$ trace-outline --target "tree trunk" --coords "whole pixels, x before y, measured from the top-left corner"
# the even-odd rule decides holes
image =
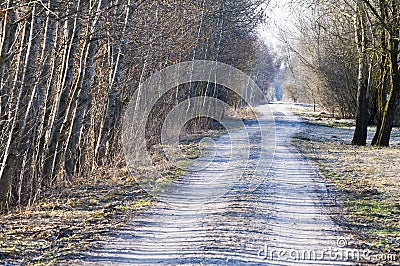
[[[124,39],[123,44],[118,44],[114,49],[110,49],[113,51],[114,55],[112,55],[113,61],[112,63],[113,67],[111,70],[108,90],[108,94],[106,106],[105,114],[102,121],[100,131],[95,150],[95,160],[96,164],[101,164],[104,159],[109,153],[109,143],[113,137],[113,129],[119,117],[120,103],[119,81],[120,81],[122,74],[122,67],[124,63],[125,57],[124,53],[126,50],[126,46],[128,42],[128,39]],[[131,0],[127,0],[129,1],[125,7],[125,17],[123,29],[123,35],[127,34],[128,25],[129,21],[129,17],[132,10]]]
[[[8,195],[15,178],[20,177],[15,182],[15,188],[20,192],[16,194],[14,199],[21,203],[22,197],[22,190],[28,182],[27,177],[23,171],[25,164],[18,164],[23,161],[27,162],[27,152],[32,151],[29,141],[32,135],[28,126],[28,120],[29,108],[32,104],[32,95],[30,98],[28,88],[32,83],[36,66],[36,56],[38,49],[38,44],[39,40],[38,35],[41,20],[36,17],[37,13],[37,8],[34,4],[29,15],[30,21],[26,20],[23,27],[24,27],[21,37],[23,39],[18,57],[18,66],[15,72],[15,81],[11,90],[18,91],[18,95],[12,120],[12,124],[9,133],[6,148],[3,157],[3,163],[0,172],[0,186],[3,187],[1,192],[0,203],[7,199]],[[19,67],[20,63],[23,66],[20,74]],[[23,154],[25,154],[24,160],[21,160]],[[20,79],[20,83],[16,82]],[[30,163],[28,161],[25,165]]]
[[[0,67],[1,71],[0,98],[0,126],[1,134],[5,134],[6,138],[2,138],[0,143],[5,149],[0,152],[1,159],[0,174],[0,210],[6,206],[6,202],[8,198],[8,193],[10,188],[12,176],[15,168],[10,164],[17,162],[14,154],[10,152],[11,136],[6,133],[11,134],[13,132],[14,120],[6,123],[6,121],[10,118],[12,113],[8,107],[9,94],[12,88],[12,82],[8,80],[11,74],[5,75],[6,71],[9,71],[11,60],[7,59],[10,55],[12,47],[16,38],[17,26],[15,23],[16,17],[14,11],[11,7],[13,6],[13,0],[8,0],[6,7],[8,10],[0,24],[1,28],[0,43]]]
[[[25,205],[29,199],[29,191],[31,187],[36,185],[36,180],[32,180],[31,170],[31,166],[35,143],[34,134],[36,130],[37,118],[37,111],[39,107],[37,105],[37,92],[34,81],[37,68],[37,57],[39,49],[40,39],[41,19],[39,15],[42,9],[41,5],[33,5],[31,13],[31,17],[29,38],[27,41],[27,49],[22,77],[21,87],[20,91],[27,90],[26,94],[22,100],[24,108],[19,119],[22,123],[18,133],[18,139],[19,141],[17,145],[18,154],[21,158],[24,155],[19,175],[20,175],[17,199],[19,205]]]
[[[99,17],[106,4],[106,0],[98,0],[97,7],[93,12],[94,17],[92,23],[87,31],[93,33],[86,40],[82,54],[81,69],[78,84],[77,82],[76,94],[73,98],[77,98],[73,119],[73,124],[71,127],[67,145],[67,154],[65,157],[65,168],[67,176],[70,177],[74,174],[75,168],[79,158],[78,154],[81,154],[85,152],[79,145],[80,139],[86,137],[82,134],[83,118],[89,101],[88,94],[94,75],[95,59],[98,49],[98,41],[103,23],[103,18]],[[83,167],[83,161],[79,164]]]
[[[43,40],[43,44],[41,56],[42,61],[40,66],[41,70],[38,81],[36,85],[38,92],[38,105],[41,106],[38,116],[38,121],[36,137],[37,148],[34,157],[34,175],[37,175],[38,183],[38,188],[41,187],[43,184],[42,166],[44,151],[46,144],[46,134],[51,112],[51,102],[55,80],[56,73],[56,67],[58,59],[56,52],[57,46],[59,43],[58,24],[55,16],[51,12],[47,12],[46,25]],[[50,0],[47,9],[51,10],[57,7],[58,3],[58,0]],[[33,198],[35,199],[38,195],[41,189],[37,189]]]
[[[382,146],[387,147],[390,143],[390,138],[393,126],[394,120],[396,116],[396,111],[399,103],[400,89],[400,77],[398,59],[398,54],[399,44],[398,37],[392,37],[390,42],[391,42],[390,64],[391,80],[391,88],[385,108],[382,117],[382,121],[377,129],[376,140],[374,144],[377,146]]]
[[[376,146],[378,142],[380,129],[382,126],[383,116],[386,104],[387,104],[387,96],[389,91],[388,88],[389,84],[388,83],[388,72],[390,72],[390,69],[388,69],[388,57],[386,53],[388,49],[387,40],[385,29],[382,29],[381,38],[381,48],[380,69],[381,84],[378,88],[377,97],[377,129],[374,137],[371,144]],[[381,6],[381,14],[384,14],[384,8],[385,7]]]
[[[358,50],[359,58],[358,65],[359,69],[358,80],[358,95],[357,100],[358,102],[356,118],[356,126],[352,142],[353,145],[357,145],[362,146],[366,145],[368,128],[369,114],[369,86],[370,72],[369,59],[367,53],[368,44],[367,37],[366,27],[367,22],[367,18],[365,12],[364,5],[361,0],[359,0],[357,6],[358,12],[357,17],[355,21],[356,31],[356,41]]]
[[[74,10],[76,13],[72,19],[68,18],[64,25],[64,42],[65,44],[62,64],[63,68],[61,72],[62,73],[58,87],[58,93],[53,114],[53,120],[50,127],[51,131],[44,158],[43,174],[45,180],[51,180],[50,183],[54,183],[55,174],[59,169],[61,157],[60,150],[62,150],[65,142],[67,128],[69,128],[69,121],[65,120],[68,113],[68,105],[75,67],[76,55],[78,47],[81,30],[80,14],[81,12],[81,0],[77,0]]]
[[[377,130],[374,144],[377,146],[382,146],[387,147],[390,143],[390,138],[397,109],[399,104],[400,92],[400,77],[398,57],[399,55],[399,23],[400,21],[398,17],[399,14],[396,2],[392,2],[392,7],[391,5],[392,13],[391,26],[389,34],[390,35],[389,44],[389,56],[388,61],[390,72],[390,91],[387,98],[388,98],[382,115],[382,120]]]
[[[5,121],[7,120],[7,115],[9,111],[7,104],[9,97],[10,88],[10,84],[9,77],[12,75],[8,75],[7,72],[10,71],[10,66],[11,60],[9,59],[12,47],[14,42],[16,38],[17,24],[15,23],[16,17],[14,10],[12,9],[13,1],[9,0],[6,6],[8,10],[0,24],[0,132],[4,132]]]

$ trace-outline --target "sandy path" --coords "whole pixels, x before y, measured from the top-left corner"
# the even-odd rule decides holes
[[[233,149],[237,156],[229,157],[230,145],[228,136],[222,136],[216,141],[217,159],[212,162],[207,162],[208,166],[201,171],[187,177],[179,189],[173,190],[169,204],[160,202],[134,219],[124,228],[115,233],[100,250],[90,252],[84,260],[75,264],[105,265],[198,264],[225,264],[311,265],[349,265],[334,254],[331,261],[329,250],[338,250],[337,239],[343,234],[326,213],[327,206],[323,206],[320,198],[326,194],[326,187],[314,170],[314,166],[302,157],[290,144],[290,136],[297,132],[303,126],[302,122],[289,112],[289,106],[285,104],[271,104],[270,107],[276,118],[276,153],[271,169],[268,155],[263,155],[263,149],[270,150],[267,143],[260,143],[260,136],[269,133],[262,130],[271,129],[270,121],[263,121],[267,106],[259,107],[260,123],[264,125],[263,129],[256,125],[249,125],[246,130],[235,131],[231,138],[251,140],[242,144],[239,140]],[[237,173],[244,169],[240,155],[247,154],[240,149],[250,144],[250,158],[259,164],[255,179],[238,178]],[[208,197],[213,197],[212,201],[205,204],[198,204]],[[214,197],[221,191],[230,191],[219,197]],[[215,180],[215,175],[221,175],[219,179]],[[257,168],[250,163],[249,168]],[[307,260],[310,255],[313,259]],[[255,189],[254,185],[260,183]]]

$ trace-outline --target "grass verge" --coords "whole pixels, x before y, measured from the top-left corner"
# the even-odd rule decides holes
[[[400,151],[400,147],[390,148],[358,147],[332,140],[321,139],[299,132],[294,139],[294,145],[305,155],[316,162],[327,181],[335,185],[340,200],[343,204],[344,214],[337,218],[341,224],[349,227],[360,238],[362,247],[383,252],[387,254],[397,254],[397,259],[400,259]],[[387,265],[399,265],[391,263]]]

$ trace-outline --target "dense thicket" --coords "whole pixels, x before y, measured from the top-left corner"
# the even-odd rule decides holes
[[[371,144],[381,146],[388,146],[392,129],[398,113],[400,94],[399,49],[399,40],[400,22],[399,18],[400,0],[354,0],[326,1],[300,0],[295,2],[301,6],[296,30],[290,33],[291,39],[286,39],[288,44],[288,59],[290,66],[286,85],[289,89],[289,94],[293,99],[301,98],[317,102],[326,108],[340,114],[344,117],[356,117],[356,128],[353,140],[354,145],[365,145],[367,140],[367,126],[372,123],[377,124],[377,132]]]
[[[255,31],[262,18],[263,0],[151,0],[147,1],[133,0],[45,0],[41,1],[19,0],[5,0],[0,3],[0,194],[0,204],[2,208],[17,204],[26,205],[35,200],[43,190],[64,185],[78,175],[90,178],[90,171],[99,166],[107,166],[121,160],[120,128],[124,110],[138,84],[159,69],[179,62],[196,59],[204,59],[221,61],[237,67],[251,75],[263,88],[267,88],[272,80],[273,60],[266,46],[257,39]],[[194,95],[200,91],[216,96],[207,90],[214,86],[207,84],[194,84],[185,90]],[[155,115],[162,113],[163,108],[168,109],[171,101],[166,100]],[[182,92],[180,97],[187,97],[187,92]]]
[[[295,28],[285,36],[284,40],[287,45],[287,59],[289,66],[284,75],[284,84],[287,88],[287,96],[297,101],[305,101],[319,104],[326,109],[342,117],[353,117],[355,113],[357,105],[357,50],[354,41],[354,30],[352,16],[344,16],[339,12],[332,12],[333,8],[331,4],[322,2],[309,5],[305,8],[300,8],[300,12],[296,18]]]

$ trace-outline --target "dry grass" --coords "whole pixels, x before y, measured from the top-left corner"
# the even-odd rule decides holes
[[[228,115],[226,116],[233,119],[252,120],[256,119],[256,115],[253,109],[248,107],[246,108],[238,108],[232,113],[228,111],[226,115]]]
[[[78,255],[74,253],[78,250],[82,250],[93,247],[97,241],[101,239],[104,234],[124,223],[125,219],[142,208],[151,204],[152,198],[139,188],[134,181],[124,169],[113,169],[96,173],[97,179],[77,180],[73,186],[57,192],[47,193],[40,202],[24,210],[15,210],[0,217],[0,260],[24,265],[41,264],[54,264],[59,260]]]

